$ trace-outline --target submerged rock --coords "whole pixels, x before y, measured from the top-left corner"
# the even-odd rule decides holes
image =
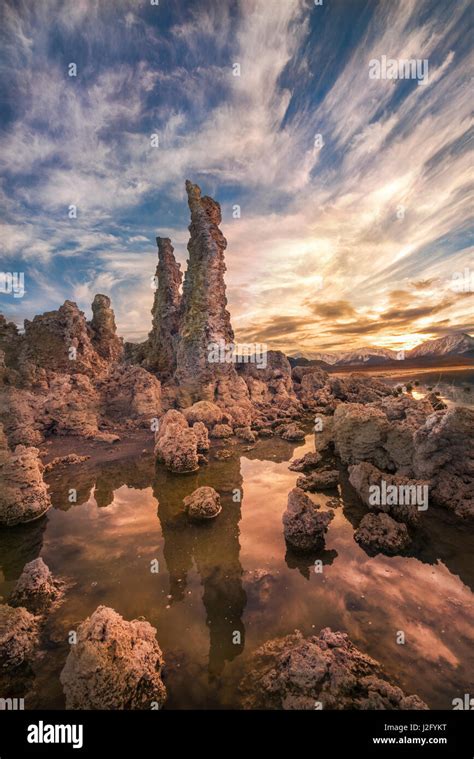
[[[161,650],[156,639],[156,629],[144,620],[126,621],[113,609],[100,605],[92,615],[79,625],[77,632],[77,643],[72,645],[60,678],[66,698],[66,709],[121,710],[125,709],[142,710],[161,707],[166,699],[166,690],[161,678],[161,674],[164,662]]]
[[[38,614],[43,613],[47,610],[60,599],[63,593],[64,586],[63,582],[54,578],[41,556],[25,565],[22,573],[9,600],[10,605],[16,607],[23,607],[34,614]]]
[[[6,447],[0,449],[0,479],[2,483],[0,490],[0,525],[13,526],[36,520],[45,514],[51,506],[51,502],[47,487],[43,479],[44,468],[39,456],[39,450],[36,448],[19,445],[12,454]]]
[[[335,488],[339,482],[339,470],[321,470],[323,471],[312,472],[297,479],[297,487],[298,487],[305,491],[314,492]]]
[[[292,460],[288,468],[292,471],[299,472],[308,472],[316,468],[320,464],[322,457],[320,453],[316,452],[309,452],[302,457]]]
[[[334,517],[333,510],[318,512],[318,506],[300,489],[296,487],[289,493],[287,508],[283,515],[284,534],[286,542],[291,549],[300,552],[308,552],[317,551],[324,547],[325,537],[329,524]]]
[[[203,521],[215,518],[221,512],[222,508],[219,493],[211,487],[204,486],[197,489],[190,495],[185,498],[183,502],[188,516],[192,521]]]
[[[0,604],[0,674],[10,671],[32,659],[38,642],[38,623],[36,618],[24,608],[14,608],[6,604]]]
[[[379,663],[356,648],[344,632],[332,632],[330,628],[324,628],[319,635],[306,638],[298,631],[285,637],[267,642],[255,652],[249,663],[247,672],[240,685],[243,709],[284,710],[314,710],[319,703],[319,708],[341,710],[395,710],[428,709],[427,705],[416,695],[408,696],[398,687],[387,681]]]
[[[257,568],[250,570],[246,570],[243,577],[244,587],[248,603],[248,607],[253,606],[261,607],[268,603],[270,599],[272,591],[277,582],[277,577],[267,570],[262,568]]]
[[[200,433],[196,434],[189,426],[187,420],[181,412],[171,409],[161,418],[158,429],[155,435],[155,455],[158,461],[162,462],[170,471],[177,473],[184,473],[196,471],[199,467],[198,450],[198,443],[202,438]]]
[[[69,465],[73,465],[82,463],[90,459],[90,455],[80,455],[73,453],[60,456],[55,458],[44,466],[44,473],[51,472],[54,468]]]
[[[397,522],[385,513],[380,513],[376,514],[366,514],[354,534],[354,538],[360,545],[374,553],[380,552],[390,555],[394,555],[404,550],[410,545],[411,541],[406,525],[402,523]]]

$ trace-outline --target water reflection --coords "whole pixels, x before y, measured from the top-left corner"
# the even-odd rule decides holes
[[[289,493],[299,475],[288,470],[288,460],[314,449],[314,439],[310,434],[302,445],[271,439],[253,447],[233,446],[230,459],[215,460],[192,475],[178,477],[155,465],[152,455],[96,465],[92,460],[76,467],[53,470],[48,476],[54,507],[41,521],[0,533],[0,595],[6,597],[24,564],[41,554],[54,573],[72,578],[75,585],[48,622],[49,653],[35,663],[36,687],[29,708],[63,708],[64,702],[58,678],[68,652],[67,633],[102,603],[113,607],[128,620],[143,615],[156,627],[167,665],[168,708],[239,708],[238,684],[250,653],[265,641],[300,628],[304,634],[313,634],[326,625],[345,630],[359,647],[380,661],[389,675],[409,692],[416,692],[434,708],[450,708],[451,698],[469,691],[471,611],[473,579],[472,537],[445,512],[428,509],[408,557],[369,557],[354,540],[353,533],[365,511],[342,470],[339,489],[343,501],[329,527],[324,551],[307,557],[291,554],[285,546],[282,517]],[[214,487],[221,495],[223,509],[217,520],[201,525],[189,524],[183,513],[182,500],[202,484]],[[407,633],[407,646],[397,646],[395,635],[399,628]],[[328,507],[328,495],[310,494],[324,509]],[[160,574],[150,574],[150,560],[160,558]],[[77,489],[77,503],[69,502],[69,489]],[[314,561],[322,561],[323,573],[314,572]]]
[[[246,602],[246,595],[242,583],[243,570],[240,561],[239,524],[241,517],[241,504],[243,497],[243,481],[240,470],[240,459],[236,454],[224,462],[218,461],[194,474],[183,478],[168,473],[158,464],[153,483],[153,493],[158,502],[158,514],[164,540],[164,554],[169,575],[169,587],[170,603],[184,601],[187,584],[187,578],[194,561],[203,589],[202,599],[206,612],[206,624],[209,629],[210,642],[209,659],[209,674],[212,679],[221,673],[226,661],[231,661],[243,651],[245,644],[245,628],[242,621],[242,617]],[[190,524],[183,512],[182,502],[185,496],[203,485],[214,487],[221,494],[222,512],[214,522],[202,524]]]
[[[3,574],[4,580],[10,582],[16,581],[21,573],[25,564],[37,558],[40,554],[43,543],[43,538],[48,522],[48,515],[46,514],[38,520],[27,524],[7,529],[0,529],[0,570]]]

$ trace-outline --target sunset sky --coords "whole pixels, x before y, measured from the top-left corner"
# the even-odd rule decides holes
[[[184,186],[187,177],[222,203],[222,230],[229,243],[226,256],[229,308],[238,341],[263,341],[290,353],[349,349],[372,345],[403,349],[456,330],[473,332],[473,314],[472,181],[472,92],[468,0],[324,0],[322,7],[309,0],[162,0],[154,7],[148,0],[10,0],[2,3],[0,190],[2,211],[1,256],[3,271],[25,272],[26,296],[0,295],[0,311],[18,324],[71,298],[90,316],[90,304],[97,291],[110,295],[121,336],[143,340],[150,328],[157,235],[171,237],[184,271],[189,221]],[[429,81],[370,79],[369,61],[382,57],[429,60]],[[466,272],[466,288],[453,290],[453,275]],[[77,64],[77,77],[67,76],[70,62]],[[67,217],[71,205],[77,205],[77,219]],[[158,134],[160,147],[152,147],[150,135]],[[234,218],[234,205],[241,207],[241,218]]]

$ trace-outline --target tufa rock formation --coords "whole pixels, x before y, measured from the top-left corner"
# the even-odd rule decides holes
[[[67,374],[83,374],[93,378],[107,370],[107,360],[98,354],[92,342],[93,333],[86,321],[83,313],[74,302],[68,300],[56,311],[51,311],[34,317],[33,321],[25,320],[24,324],[25,330],[21,362],[31,365],[32,377],[36,377],[38,368]]]
[[[155,435],[155,456],[158,461],[163,463],[166,468],[175,473],[187,473],[195,471],[199,468],[198,446],[202,435],[202,429],[196,434],[193,428],[189,426],[185,416],[179,411],[171,409],[162,417]]]
[[[61,599],[64,591],[64,582],[54,578],[50,570],[41,557],[40,557],[26,564],[9,600],[9,604],[14,607],[23,607],[33,614],[41,614],[47,611]]]
[[[121,710],[125,709],[144,710],[161,707],[166,699],[166,690],[161,678],[163,655],[156,639],[156,629],[144,620],[125,621],[116,611],[100,605],[92,615],[78,626],[78,643],[72,647],[60,676],[66,698],[66,709]]]
[[[221,502],[219,494],[214,488],[207,486],[202,486],[194,491],[184,499],[183,504],[188,517],[192,521],[207,521],[216,517],[222,510]]]
[[[330,510],[322,512],[318,511],[318,507],[300,488],[296,487],[288,494],[287,508],[282,517],[285,539],[289,547],[295,551],[303,553],[318,551],[324,547],[326,534],[329,524],[334,517],[334,511]]]
[[[416,695],[406,696],[401,689],[387,681],[379,663],[356,648],[345,633],[333,631],[329,628],[324,628],[319,635],[306,638],[298,631],[285,637],[267,642],[252,655],[247,673],[240,685],[244,709],[299,710],[315,710],[315,702],[320,702],[323,709],[348,710],[397,710],[428,709],[427,705]]]
[[[0,675],[14,670],[21,665],[30,663],[34,656],[38,640],[38,619],[24,608],[14,608],[6,604],[0,604]]]
[[[176,261],[170,239],[157,237],[159,262],[156,269],[155,280],[157,284],[152,311],[152,329],[149,335],[145,350],[146,354],[144,364],[149,370],[154,372],[163,380],[171,379],[176,369],[176,354],[179,337],[181,298],[180,290],[182,279],[181,267]]]
[[[361,521],[359,526],[355,531],[354,538],[371,556],[379,552],[389,555],[395,555],[405,550],[411,544],[411,539],[405,524],[398,522],[384,512],[375,514],[366,514]]]
[[[434,502],[453,511],[457,516],[466,519],[474,519],[474,410],[466,407],[458,407],[443,411],[438,411],[431,415],[414,435],[414,467],[416,476],[430,479],[432,484],[430,492]]]
[[[219,401],[228,408],[235,404],[243,404],[250,408],[247,388],[243,379],[239,377],[233,363],[219,362],[212,363],[209,359],[210,344],[222,343],[230,347],[234,342],[234,335],[230,321],[230,315],[226,308],[227,303],[224,278],[225,270],[224,253],[227,243],[219,227],[221,220],[220,204],[207,196],[202,197],[200,188],[188,180],[186,186],[189,207],[191,214],[188,267],[184,278],[177,360],[176,379],[179,386],[180,405],[186,407],[199,400]]]
[[[111,300],[105,295],[96,293],[92,305],[93,318],[89,324],[93,334],[92,339],[92,343],[98,354],[103,358],[112,361],[116,361],[122,358],[123,352],[123,340],[116,335],[116,325],[114,312],[111,307]]]
[[[18,445],[13,453],[8,448],[2,426],[0,424],[0,478],[2,485],[0,492],[0,526],[14,526],[36,520],[45,514],[51,506],[51,502],[47,487],[43,479],[43,465],[39,457],[39,452],[37,448]]]

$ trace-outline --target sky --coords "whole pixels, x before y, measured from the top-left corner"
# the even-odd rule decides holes
[[[183,271],[186,267],[189,218],[184,183],[189,178],[222,204],[222,230],[227,239],[227,297],[237,341],[262,342],[289,353],[355,349],[369,345],[400,349],[455,331],[473,331],[472,118],[472,4],[467,0],[322,0],[221,0],[109,0],[2,0],[0,72],[1,270],[25,275],[25,294],[0,293],[0,311],[21,328],[23,321],[72,299],[89,316],[95,292],[110,295],[120,334],[132,342],[144,339],[150,329],[157,236],[170,236]],[[428,61],[428,80],[420,85],[416,79],[370,78],[370,61],[383,58]]]

